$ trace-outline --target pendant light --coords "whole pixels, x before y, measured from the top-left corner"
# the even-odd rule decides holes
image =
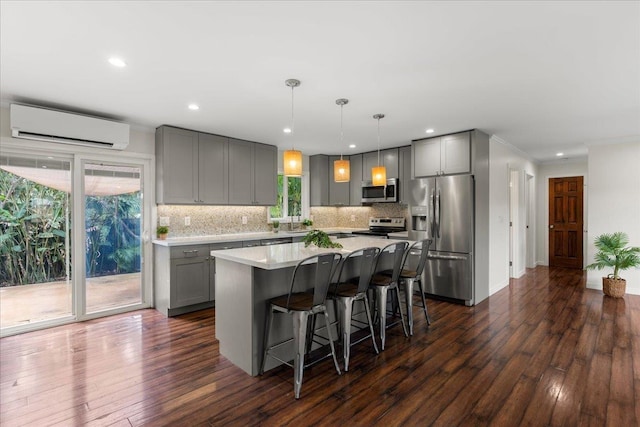
[[[344,160],[341,151],[340,159],[334,161],[334,182],[350,182],[350,160]],[[349,102],[348,99],[341,98],[336,100],[336,104],[340,106],[341,125],[340,128],[340,145],[342,148],[344,143],[343,136],[343,106]]]
[[[384,114],[376,114],[372,117],[378,121],[378,127],[377,131],[378,135],[378,166],[374,166],[372,169],[372,185],[377,186],[386,186],[386,170],[385,166],[382,166],[380,162],[380,119],[385,118]]]
[[[284,153],[283,162],[284,176],[302,176],[302,152],[294,149],[292,140],[292,146],[291,150],[286,150]],[[301,82],[296,79],[289,79],[284,82],[289,87],[291,87],[291,121],[290,134],[294,135],[294,93],[293,95],[294,88],[300,86]]]

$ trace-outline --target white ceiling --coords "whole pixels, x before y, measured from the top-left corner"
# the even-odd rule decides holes
[[[377,145],[375,112],[387,115],[381,122],[381,148],[408,144],[411,140],[426,137],[425,128],[435,128],[435,135],[476,128],[498,137],[540,161],[551,160],[559,150],[567,157],[585,156],[587,144],[637,140],[640,136],[640,2],[586,1],[550,2],[248,2],[117,2],[15,2],[2,0],[0,8],[0,95],[4,101],[18,101],[101,115],[152,128],[167,124],[272,144],[284,149],[293,145],[307,154],[374,151]],[[283,82],[290,77],[303,81],[295,91],[295,135],[281,132],[290,121],[291,91]],[[334,101],[342,96],[351,100],[344,108],[344,144],[340,143],[340,109]],[[129,64],[124,70],[112,67],[106,60],[116,54]],[[186,108],[193,101],[202,108],[195,112]],[[350,143],[358,144],[354,151],[345,147]]]

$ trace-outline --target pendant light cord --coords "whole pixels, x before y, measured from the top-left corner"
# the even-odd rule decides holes
[[[340,160],[344,160],[343,159],[342,151],[344,142],[343,137],[343,110],[344,104],[342,104],[340,105],[341,109],[341,131],[340,135],[341,145],[340,143],[341,149],[341,153]]]
[[[380,117],[378,117],[377,120],[377,126],[378,144],[378,166],[380,166]]]
[[[291,96],[292,100],[291,105],[291,133],[292,137],[294,133],[294,86],[292,86],[291,89],[292,91]],[[293,137],[292,139],[292,149],[294,148],[293,141]]]

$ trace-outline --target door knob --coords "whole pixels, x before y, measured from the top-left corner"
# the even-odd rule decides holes
[[[552,229],[554,228],[554,225],[550,225],[549,228]]]

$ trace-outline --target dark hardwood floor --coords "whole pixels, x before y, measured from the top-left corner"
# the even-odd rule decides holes
[[[168,319],[151,309],[0,339],[0,422],[1,426],[90,425],[138,426],[143,425],[369,425],[512,426],[523,425],[558,426],[637,426],[640,421],[640,296],[626,295],[624,299],[605,298],[600,291],[585,290],[583,271],[539,267],[473,308],[429,300],[429,307],[433,322],[429,329],[417,306],[415,336],[405,339],[399,325],[388,332],[386,351],[376,356],[366,341],[353,348],[349,372],[338,377],[329,359],[306,371],[300,401],[293,400],[292,370],[282,367],[254,379],[220,356],[214,334],[214,310],[208,310]]]

